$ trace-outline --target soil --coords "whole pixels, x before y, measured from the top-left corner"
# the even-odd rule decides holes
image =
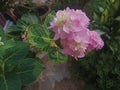
[[[83,90],[83,89],[85,85],[86,84],[82,81],[78,83],[78,82],[71,79],[65,79],[60,82],[56,82],[56,84],[54,88],[52,89],[49,87],[44,87],[46,86],[45,83],[42,87],[39,82],[34,83],[34,84],[24,88],[23,90]],[[48,83],[49,83],[49,82],[48,81]]]
[[[46,55],[47,54],[43,52],[43,53],[40,52],[36,54],[36,58],[37,57],[41,59],[42,57],[42,61],[44,65],[45,69],[40,75],[39,77],[33,84],[29,85],[22,90],[83,90],[84,85],[85,85],[84,81],[82,81],[78,82],[77,80],[73,80],[70,73],[69,68],[70,63],[69,62],[61,64],[57,64],[50,61]]]
[[[78,83],[78,82],[70,79],[68,80],[62,80],[61,82],[57,83],[54,89],[55,90],[83,90],[84,86],[84,82],[82,81]]]

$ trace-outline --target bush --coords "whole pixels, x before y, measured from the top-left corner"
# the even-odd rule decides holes
[[[88,57],[79,60],[76,69],[77,67],[78,76],[76,77],[80,78],[80,76],[83,76],[85,80],[87,80],[87,82],[91,82],[96,83],[97,87],[98,87],[103,90],[120,90],[120,50],[120,15],[119,11],[120,1],[118,0],[101,0],[103,1],[95,0],[90,0],[86,5],[84,8],[85,11],[89,11],[89,9],[91,13],[88,12],[92,21],[91,20],[92,24],[91,23],[90,28],[96,30],[102,34],[103,39],[105,43],[104,49],[96,53],[95,52],[88,56]],[[87,79],[85,79],[86,77]]]

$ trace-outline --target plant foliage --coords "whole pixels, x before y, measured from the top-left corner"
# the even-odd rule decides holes
[[[5,44],[1,45],[0,46],[0,90],[21,90],[21,87],[24,85],[26,85],[34,81],[39,75],[43,69],[43,68],[42,64],[35,59],[31,57],[29,57],[29,45],[20,41],[16,41],[10,40],[5,39],[5,37],[4,33],[2,29],[0,29],[0,37],[2,38],[2,42]]]
[[[62,54],[61,51],[61,49],[57,43],[53,38],[53,34],[52,30],[49,29],[50,23],[53,19],[54,15],[54,11],[50,13],[49,13],[43,21],[41,23],[41,20],[37,15],[28,13],[23,15],[19,21],[18,20],[17,24],[9,28],[6,33],[8,37],[9,37],[16,40],[17,38],[17,40],[21,40],[21,37],[24,32],[27,32],[28,43],[33,46],[37,48],[38,50],[47,52],[48,54],[49,59],[57,63],[60,62],[65,62],[67,60],[67,56]]]
[[[40,51],[44,51],[48,53],[49,59],[57,63],[59,62],[63,62],[67,60],[67,56],[62,54],[59,46],[58,46],[53,38],[53,33],[50,29],[49,31],[49,25],[54,16],[54,14],[53,16],[51,12],[46,18],[43,24],[39,25],[41,24],[36,24],[29,26],[28,31],[28,40],[31,45],[37,47]]]
[[[8,28],[6,34],[6,36],[15,40],[21,40],[22,38],[21,37],[24,32],[27,31],[28,27],[32,24],[39,24],[40,22],[39,18],[34,14],[27,13],[23,15],[20,20],[17,21],[16,25],[14,25]]]
[[[76,68],[80,69],[80,72],[77,74],[79,74],[86,78],[87,76],[87,82],[92,82],[96,83],[96,86],[103,90],[120,90],[120,22],[119,18],[120,12],[119,14],[120,1],[118,0],[101,0],[103,1],[95,0],[90,0],[86,5],[84,8],[89,11],[92,13],[90,13],[88,12],[92,20],[92,23],[90,27],[92,29],[98,30],[98,31],[102,32],[102,36],[104,40],[105,44],[104,49],[96,53],[92,53],[92,55],[85,58],[83,59],[85,60],[79,60],[78,67]]]

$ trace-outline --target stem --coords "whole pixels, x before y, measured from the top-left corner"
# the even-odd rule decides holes
[[[2,68],[2,75],[4,82],[6,89],[7,90],[8,90],[8,87],[7,82],[5,76],[5,65],[3,61]]]
[[[53,41],[55,40],[48,38],[44,37],[40,37],[43,39],[49,41]]]
[[[4,63],[1,64],[2,72],[2,76],[4,76]]]

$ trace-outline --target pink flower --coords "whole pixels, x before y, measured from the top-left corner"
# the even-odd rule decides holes
[[[98,33],[94,31],[90,31],[88,28],[89,23],[89,19],[86,15],[85,13],[80,10],[76,10],[68,8],[67,7],[64,11],[60,10],[57,12],[55,17],[51,23],[50,29],[51,28],[55,34],[54,39],[56,40],[60,39],[61,44],[62,48],[63,48],[62,53],[69,55],[77,59],[77,58],[81,58],[85,56],[86,52],[89,52],[95,49],[97,50],[102,48],[104,44],[104,43],[101,38],[99,34]]]
[[[54,19],[51,23],[50,29],[51,27],[53,30],[54,33],[55,31],[55,35],[54,39],[56,40],[60,38],[60,39],[64,39],[70,36],[68,35],[69,33],[78,32],[84,29],[85,28],[87,28],[89,24],[89,19],[85,14],[85,13],[80,10],[76,10],[68,8],[66,8],[66,9],[62,11],[60,9],[56,14],[56,15]]]
[[[86,46],[87,48],[87,43],[86,42],[81,40],[79,43],[73,40],[71,41],[65,39],[61,39],[61,44],[63,48],[62,53],[69,55],[77,59],[77,58],[81,58],[84,57],[87,49]]]
[[[104,43],[100,36],[97,32],[93,31],[89,31],[89,37],[90,35],[89,42],[87,49],[88,47],[88,51],[91,51],[95,49],[97,50],[102,49],[102,48],[104,45]]]

